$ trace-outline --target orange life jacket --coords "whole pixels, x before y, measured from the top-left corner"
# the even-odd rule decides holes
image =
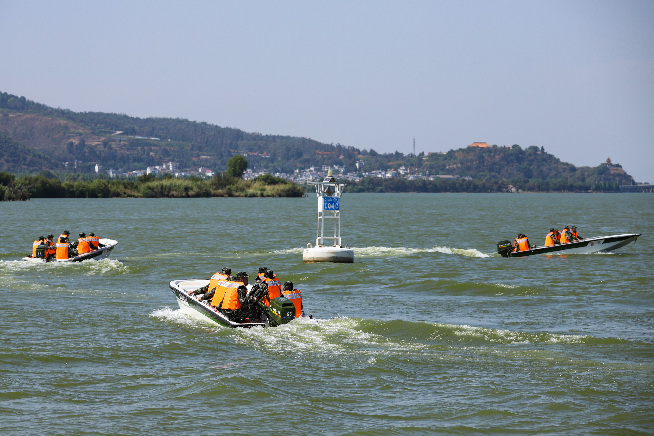
[[[89,242],[87,238],[79,238],[78,240],[78,244],[77,248],[78,250],[78,254],[82,254],[87,253],[91,251],[91,247]]]
[[[560,243],[567,243],[571,242],[570,239],[570,235],[568,231],[564,230],[561,234],[560,239]]]
[[[263,280],[268,286],[267,293],[268,291],[268,297],[261,300],[268,306],[270,305],[269,301],[282,295],[281,292],[282,288],[280,280],[276,277],[272,279],[264,277]]]
[[[69,255],[69,244],[64,242],[65,243],[60,242],[56,244],[56,259],[60,260],[63,259],[68,259]]]
[[[219,282],[224,281],[229,279],[229,275],[225,274],[221,272],[217,272],[211,277],[208,289],[209,292],[217,287]]]
[[[282,293],[284,297],[288,299],[294,304],[295,308],[295,317],[297,318],[301,316],[302,310],[302,300],[301,291],[298,289],[294,289],[289,291],[283,291]]]
[[[87,239],[89,242],[92,250],[95,250],[99,248],[99,237],[95,236],[89,236]]]
[[[50,256],[55,255],[56,251],[56,247],[54,242],[49,240],[46,240],[46,252],[47,256]]]
[[[549,232],[545,239],[545,247],[557,245],[556,244],[556,237],[554,233],[553,232]]]
[[[238,287],[243,286],[241,282],[237,282],[238,286],[234,287],[230,287],[225,293],[224,299],[221,308],[223,309],[232,310],[241,309],[241,304],[238,297]]]
[[[578,231],[576,230],[572,231],[571,230],[571,234],[573,238],[577,239],[579,238]]]
[[[211,301],[211,306],[218,307],[222,309],[227,309],[234,310],[241,307],[238,297],[238,288],[243,285],[241,282],[222,280],[217,282],[214,294]]]
[[[517,250],[515,251],[527,251],[530,249],[528,241],[528,238],[524,237],[525,238],[516,239],[516,244]]]
[[[36,256],[36,252],[37,248],[41,243],[41,241],[39,240],[35,240],[33,243],[32,257],[35,258]]]

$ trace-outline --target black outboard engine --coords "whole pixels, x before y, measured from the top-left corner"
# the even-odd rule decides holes
[[[46,245],[44,244],[39,244],[35,250],[36,258],[46,258],[45,249],[46,249]]]
[[[497,252],[503,257],[508,257],[512,250],[513,249],[511,241],[507,240],[504,240],[497,243]]]

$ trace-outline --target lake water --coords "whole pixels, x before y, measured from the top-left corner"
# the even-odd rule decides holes
[[[0,203],[0,330],[0,434],[349,434],[356,435],[517,433],[522,434],[653,434],[654,430],[654,196],[647,194],[345,194],[341,201],[343,242],[355,249],[353,264],[302,264],[302,249],[317,238],[317,197],[283,199],[37,199],[27,202]],[[223,267],[252,274],[265,265],[303,291],[305,310],[314,316],[276,328],[229,329],[189,319],[181,314],[167,282],[174,279],[207,278]],[[615,253],[505,259],[494,253],[496,243],[525,232],[533,243],[542,244],[549,227],[575,224],[582,236],[642,232],[642,238]],[[74,264],[31,264],[20,260],[37,236],[64,231],[94,233],[120,241],[109,259]]]

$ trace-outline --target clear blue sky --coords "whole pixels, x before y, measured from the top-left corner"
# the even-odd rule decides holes
[[[417,152],[448,151],[479,141],[500,145],[541,146],[558,157],[577,166],[596,166],[610,157],[639,181],[654,181],[654,0],[532,1],[382,1],[241,0],[227,1],[56,1],[0,0],[0,90],[52,106],[79,111],[117,112],[140,117],[177,117],[255,132],[308,137],[323,142],[387,152],[411,153],[414,137]]]

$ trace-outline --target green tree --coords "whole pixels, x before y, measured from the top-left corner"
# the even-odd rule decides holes
[[[243,156],[237,155],[229,159],[227,166],[227,175],[236,178],[241,178],[248,166],[247,160]]]

